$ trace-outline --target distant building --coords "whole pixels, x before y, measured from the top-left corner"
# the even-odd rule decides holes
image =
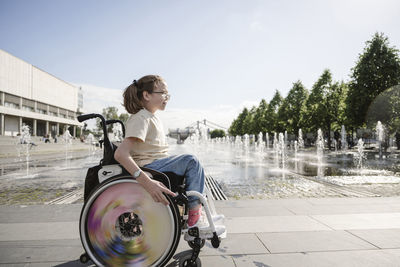
[[[83,98],[82,89],[66,82],[12,55],[0,49],[0,135],[14,136],[20,133],[23,124],[30,125],[32,136],[44,136],[48,134],[53,137],[62,134],[67,128],[73,136],[76,136],[76,127],[82,125],[76,119],[77,114],[82,113],[83,103]]]

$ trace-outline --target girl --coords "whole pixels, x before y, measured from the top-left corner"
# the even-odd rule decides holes
[[[127,121],[125,138],[116,151],[114,157],[144,188],[152,197],[155,201],[168,205],[168,201],[163,193],[175,196],[175,194],[169,190],[160,182],[153,180],[145,173],[139,167],[147,167],[162,172],[173,172],[181,176],[185,176],[186,182],[186,190],[191,191],[203,192],[204,184],[204,171],[198,160],[194,156],[190,155],[168,156],[167,152],[168,147],[163,129],[162,123],[155,114],[157,110],[164,110],[170,97],[167,89],[167,85],[163,78],[157,75],[147,75],[129,85],[125,90],[123,95],[125,108],[131,115]],[[201,212],[201,205],[198,199],[194,197],[189,197],[189,217],[187,222],[190,227],[194,226],[199,220]]]

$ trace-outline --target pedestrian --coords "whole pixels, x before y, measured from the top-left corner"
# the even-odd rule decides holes
[[[395,135],[395,140],[397,147],[398,150],[400,150],[400,133],[398,130]]]

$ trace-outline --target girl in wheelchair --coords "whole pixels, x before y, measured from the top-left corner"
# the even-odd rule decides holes
[[[91,259],[97,266],[164,266],[175,253],[182,232],[185,239],[193,250],[191,254],[180,260],[180,266],[201,266],[198,255],[207,238],[216,249],[226,234],[225,228],[221,223],[224,219],[223,215],[217,215],[211,199],[203,196],[204,189],[209,197],[208,189],[204,187],[204,171],[198,160],[191,155],[168,156],[167,151],[168,147],[160,120],[155,115],[156,111],[165,109],[169,96],[166,83],[160,76],[148,75],[134,82],[124,90],[124,106],[131,115],[126,124],[126,131],[122,122],[114,120],[106,121],[100,114],[89,114],[78,116],[79,122],[96,117],[102,119],[104,155],[99,165],[89,169],[85,182],[84,203],[80,218],[80,233],[82,244],[86,252],[79,259],[84,263]],[[108,139],[106,124],[121,122],[125,138],[118,147]],[[201,219],[202,205],[207,218]]]
[[[131,115],[126,124],[126,132],[124,141],[120,144],[114,155],[115,159],[140,183],[156,202],[160,202],[164,204],[169,204],[163,193],[175,196],[175,194],[166,188],[162,183],[151,179],[146,173],[141,171],[140,167],[144,167],[156,170],[162,172],[171,172],[185,177],[186,191],[196,191],[203,194],[204,184],[204,171],[198,160],[194,156],[190,155],[168,156],[167,152],[168,148],[162,123],[155,114],[157,110],[164,110],[170,97],[168,93],[167,85],[162,77],[155,75],[149,75],[143,77],[137,81],[136,80],[124,90],[124,105],[127,111]],[[201,206],[197,197],[189,196],[188,201],[189,211],[188,226],[192,227],[199,221],[201,214]]]

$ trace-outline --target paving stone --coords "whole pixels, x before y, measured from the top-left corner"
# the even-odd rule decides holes
[[[79,226],[78,222],[52,222],[46,223],[42,222],[40,223],[18,223],[0,224],[0,241],[8,241],[31,240],[40,240],[63,239],[79,239]]]
[[[258,233],[257,235],[271,253],[307,252],[318,251],[352,250],[369,249],[378,249],[366,241],[365,241],[351,234],[344,231],[314,231],[312,232],[299,232],[277,233]]]
[[[338,214],[347,214],[370,213],[379,213],[396,212],[400,212],[400,205],[386,204],[385,203],[379,204],[368,204],[370,205],[362,204],[357,204],[353,205],[345,204],[336,205],[338,204],[314,205],[310,206],[300,205],[292,207],[287,207],[287,209],[297,215],[315,215]]]
[[[380,248],[400,248],[400,229],[380,229],[376,230],[353,230],[349,231],[350,233],[371,243]]]
[[[241,208],[239,213],[237,207],[227,207],[223,208],[224,214],[227,217],[240,217],[269,216],[291,215],[295,214],[286,208],[281,206],[263,206],[261,207],[257,206],[255,207],[251,207]]]
[[[38,241],[34,242],[0,242],[0,263],[3,264],[23,263],[56,262],[66,262],[78,260],[83,251],[80,240],[58,240],[51,243]]]
[[[324,224],[336,230],[366,229],[387,229],[400,228],[400,213],[371,213],[369,214],[345,214],[323,215],[312,215],[311,217]]]
[[[24,223],[31,222],[29,223],[38,222],[56,222],[75,221],[79,221],[82,204],[71,204],[69,205],[29,205],[7,206],[0,206],[0,223]]]
[[[310,231],[331,230],[330,228],[308,216],[264,216],[260,217],[247,217],[227,218],[225,221],[226,226],[229,233],[248,233],[271,232],[278,232],[301,231]]]
[[[227,238],[222,240],[219,248],[213,248],[211,242],[207,241],[202,249],[200,254],[201,256],[218,255],[225,255],[248,254],[253,254],[270,253],[263,244],[255,234],[228,234]],[[187,242],[182,238],[178,246],[177,251],[181,252],[189,249]]]
[[[232,257],[228,256],[208,256],[200,255],[199,260],[200,258],[201,265],[205,267],[222,267],[220,266],[229,267],[235,267],[234,261],[233,261]],[[183,261],[185,259],[191,255],[190,251],[185,251],[177,253],[176,253],[170,261],[166,266],[167,267],[178,267]]]
[[[297,266],[312,267],[398,267],[400,262],[400,251],[398,250],[393,251],[373,250],[364,250],[360,251],[346,251],[324,252],[301,253],[254,255],[233,256],[233,259],[237,267],[248,267],[252,266],[261,267],[285,267],[292,266],[299,267]]]

